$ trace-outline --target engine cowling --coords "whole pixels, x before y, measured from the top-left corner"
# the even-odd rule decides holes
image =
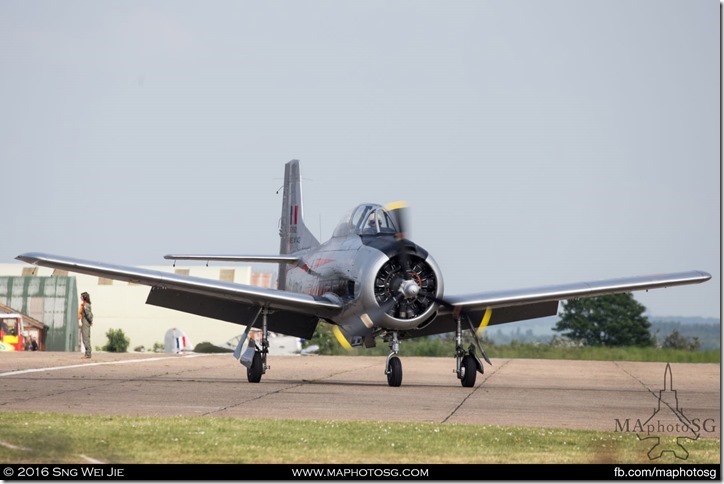
[[[402,256],[398,253],[388,257],[380,258],[372,268],[365,296],[367,305],[373,304],[380,308],[376,316],[375,326],[397,330],[405,330],[423,327],[434,319],[438,306],[436,299],[442,299],[443,283],[440,271],[435,261],[423,250],[408,252]]]

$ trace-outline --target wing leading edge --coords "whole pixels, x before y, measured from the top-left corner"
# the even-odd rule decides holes
[[[682,285],[702,283],[712,278],[710,274],[701,271],[684,272],[623,278],[521,289],[485,292],[465,295],[447,296],[445,299],[451,306],[441,308],[438,317],[432,324],[410,335],[411,337],[451,332],[455,330],[456,321],[452,311],[459,310],[468,316],[476,327],[499,324],[556,315],[558,310],[558,303],[562,300],[589,297]]]
[[[485,292],[474,294],[446,297],[446,301],[453,306],[458,307],[465,311],[525,305],[571,299],[597,296],[691,284],[701,283],[711,279],[711,275],[702,271],[689,271],[684,272],[623,278],[538,287],[534,288]]]

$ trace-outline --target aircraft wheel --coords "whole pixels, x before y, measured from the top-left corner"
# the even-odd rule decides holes
[[[472,355],[466,355],[462,361],[462,365],[464,372],[463,376],[461,379],[461,383],[463,387],[473,387],[475,383],[477,371],[475,359]]]
[[[397,387],[401,386],[402,378],[402,367],[400,359],[396,355],[390,359],[389,364],[389,369],[390,371],[387,375],[388,382],[389,386],[393,387]]]
[[[251,366],[247,369],[247,373],[248,381],[252,383],[256,383],[260,382],[262,377],[263,371],[263,365],[261,355],[259,352],[255,352],[253,357]]]

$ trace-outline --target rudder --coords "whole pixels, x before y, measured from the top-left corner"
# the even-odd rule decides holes
[[[304,224],[300,168],[298,160],[292,160],[286,163],[285,168],[283,199],[280,227],[280,254],[291,254],[319,246],[319,242]],[[284,289],[286,279],[287,265],[281,264],[279,270],[279,288]]]

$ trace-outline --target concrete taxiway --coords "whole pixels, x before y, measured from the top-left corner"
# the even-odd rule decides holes
[[[97,353],[92,360],[81,360],[76,353],[17,352],[0,354],[0,411],[35,411],[98,415],[173,416],[216,416],[220,417],[403,421],[548,427],[615,431],[628,420],[631,426],[648,420],[661,405],[677,405],[686,417],[700,426],[702,437],[720,437],[720,364],[671,364],[672,386],[665,388],[665,363],[512,359],[495,359],[473,388],[463,388],[453,374],[454,358],[403,357],[403,385],[398,388],[388,387],[383,370],[385,357],[270,356],[270,368],[258,385],[246,382],[246,370],[229,355],[178,355]]]

